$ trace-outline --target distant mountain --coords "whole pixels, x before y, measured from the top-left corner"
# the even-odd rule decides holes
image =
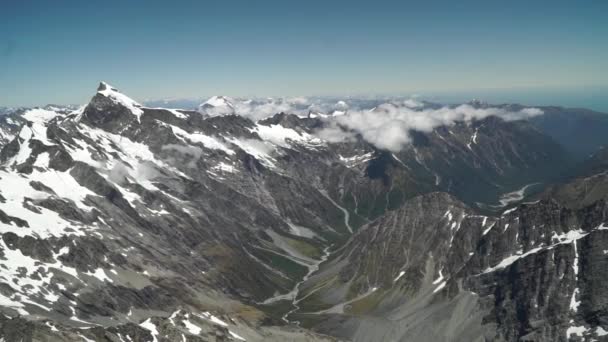
[[[198,109],[200,113],[203,113],[212,116],[224,115],[228,115],[235,114],[235,108],[234,99],[228,97],[222,96],[214,96],[209,99],[200,105]]]
[[[550,136],[565,147],[572,155],[582,159],[597,151],[598,146],[608,146],[608,138],[605,133],[608,129],[608,114],[584,109],[575,109],[556,107],[542,107],[545,115],[536,117],[530,120],[532,124],[544,133]]]
[[[608,137],[605,133],[608,129],[608,114],[580,108],[568,108],[552,106],[537,107],[543,111],[543,115],[535,116],[528,119],[533,126],[543,133],[549,136],[564,147],[573,157],[582,160],[597,151],[600,147],[608,145]],[[498,106],[510,110],[521,110],[525,106],[514,104]],[[474,101],[474,105],[481,108],[491,106],[486,103]]]
[[[527,113],[541,115],[538,109],[471,104],[458,109],[400,98],[384,103],[373,100],[314,100],[297,98],[241,99],[217,96],[192,109],[175,109],[140,103],[103,81],[88,104],[77,108],[53,106],[16,111],[0,119],[4,140],[0,141],[0,313],[0,336],[8,341],[182,341],[330,341],[344,338],[362,341],[523,340],[564,340],[570,337],[600,338],[607,326],[603,301],[605,213],[604,189],[588,197],[579,183],[555,184],[577,169],[579,179],[599,176],[606,170],[601,153],[579,165],[567,147],[520,115]],[[393,125],[403,124],[404,113],[416,117],[398,150],[378,147],[385,135],[403,133],[391,129],[392,122],[375,131],[365,131],[375,118],[398,118]],[[538,202],[528,203],[527,190],[533,184],[539,188]]]
[[[147,107],[152,108],[177,108],[187,110],[196,110],[198,106],[201,102],[201,99],[173,99],[151,100],[141,102]]]

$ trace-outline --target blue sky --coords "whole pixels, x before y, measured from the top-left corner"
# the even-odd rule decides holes
[[[49,103],[85,103],[92,95],[98,82],[104,79],[138,100],[175,97],[184,98],[223,94],[237,96],[394,94],[417,94],[448,97],[460,94],[492,93],[498,99],[539,92],[551,94],[551,89],[601,93],[608,89],[608,1],[351,1],[113,1],[21,1],[4,1],[0,15],[0,105],[39,105]]]

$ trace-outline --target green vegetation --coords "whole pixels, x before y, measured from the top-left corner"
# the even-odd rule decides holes
[[[308,268],[297,263],[287,258],[272,252],[258,249],[254,254],[266,263],[272,266],[280,271],[289,277],[298,280],[304,277],[308,272]]]
[[[322,257],[322,252],[319,248],[312,244],[301,238],[295,237],[283,237],[284,240],[292,247],[304,255],[314,259],[318,259]]]
[[[400,207],[403,203],[405,199],[405,197],[402,191],[397,188],[394,188],[389,192],[388,197],[388,204],[387,209],[390,210],[394,210]]]
[[[383,295],[378,291],[365,296],[365,297],[351,303],[345,307],[345,312],[350,314],[357,315],[365,314],[373,309],[381,302]]]
[[[289,300],[282,300],[273,303],[269,305],[261,305],[257,308],[262,311],[267,315],[275,319],[279,320],[288,312],[294,308],[293,303]]]

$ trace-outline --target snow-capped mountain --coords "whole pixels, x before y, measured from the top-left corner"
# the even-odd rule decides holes
[[[353,101],[331,101],[323,115],[310,115],[311,101],[300,99],[242,100],[213,96],[195,111],[146,107],[103,81],[87,105],[76,108],[47,107],[24,110],[0,122],[0,128],[9,129],[0,151],[0,250],[0,336],[7,340],[223,341],[428,340],[536,339],[547,340],[578,336],[599,338],[606,327],[603,302],[591,297],[603,295],[603,242],[606,211],[603,193],[586,196],[585,206],[571,206],[584,187],[570,183],[540,194],[540,202],[524,203],[528,188],[558,180],[573,164],[564,147],[520,116],[527,113],[534,119],[539,113],[527,108],[436,107],[407,102],[371,103],[364,110]],[[380,121],[394,118],[409,140],[395,149],[380,147],[394,123],[368,129],[370,116]],[[601,177],[603,163],[594,162],[592,177]],[[405,115],[417,120],[403,124]]]
[[[234,99],[224,96],[213,96],[199,106],[198,111],[202,113],[212,116],[229,115],[235,114],[235,110]]]

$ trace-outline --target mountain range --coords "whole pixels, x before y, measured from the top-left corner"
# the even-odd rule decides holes
[[[410,99],[347,99],[322,102],[299,98],[239,99],[216,95],[193,109],[172,109],[140,104],[103,81],[85,106],[4,109],[0,121],[0,311],[0,336],[7,341],[538,341],[601,340],[608,336],[608,248],[608,153],[602,147],[608,143],[608,115],[588,110],[556,107],[528,107],[515,104],[492,105],[478,101],[453,106]]]

